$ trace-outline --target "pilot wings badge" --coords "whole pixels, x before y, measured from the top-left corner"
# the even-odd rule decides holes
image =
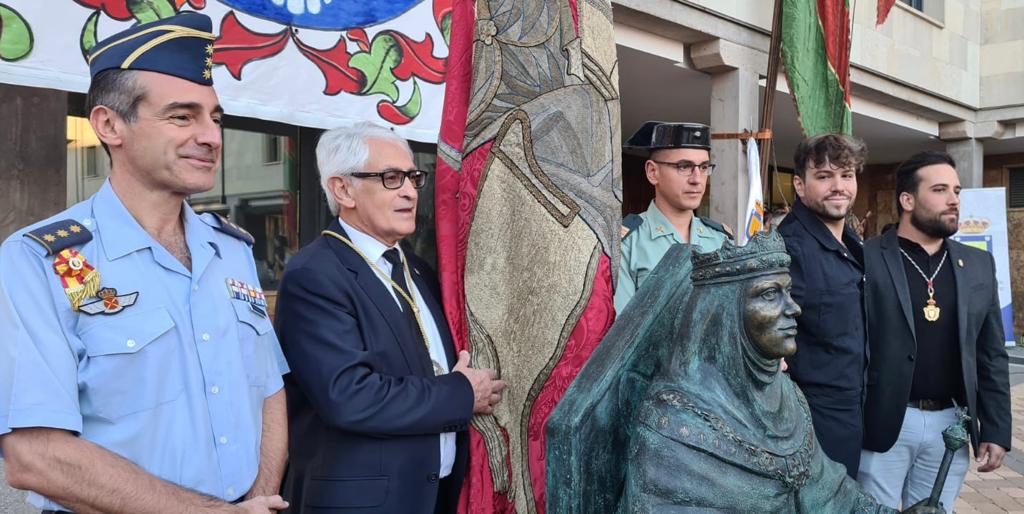
[[[102,288],[96,295],[99,299],[80,306],[80,311],[90,315],[104,314],[109,315],[118,313],[126,308],[135,304],[139,293],[135,292],[122,295],[118,295],[116,289],[112,288]]]

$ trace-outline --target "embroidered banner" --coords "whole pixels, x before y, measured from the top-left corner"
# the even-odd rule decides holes
[[[367,120],[394,127],[401,136],[418,141],[436,142],[440,124],[452,0],[45,0],[1,0],[0,5],[0,82],[81,92],[88,88],[89,77],[84,55],[96,42],[136,23],[143,23],[171,16],[182,10],[200,11],[212,18],[215,32],[214,81],[222,103],[229,114],[320,128],[330,128]]]
[[[621,214],[619,97],[610,0],[456,0],[452,26],[451,67],[438,152],[436,211],[439,271],[445,310],[458,349],[470,349],[475,365],[496,368],[509,385],[493,415],[475,417],[470,433],[470,462],[459,509],[462,514],[541,513],[545,511],[545,426],[551,412],[613,321],[612,282],[618,261]]]

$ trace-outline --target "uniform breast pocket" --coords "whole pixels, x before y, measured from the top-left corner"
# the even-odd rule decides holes
[[[262,387],[266,384],[270,371],[268,367],[271,357],[266,336],[272,329],[272,325],[267,317],[258,313],[247,303],[242,301],[232,300],[232,304],[238,321],[237,331],[239,340],[239,345],[247,377],[251,386],[256,387]]]
[[[81,365],[79,373],[81,408],[83,415],[92,415],[109,420],[114,420],[130,414],[149,410],[161,404],[176,400],[182,393],[184,386],[181,365],[182,356],[173,320],[163,307],[134,313],[128,311],[91,326],[79,335],[85,347],[87,357]]]
[[[636,273],[636,288],[639,289],[646,280],[651,270],[646,268],[639,268]]]

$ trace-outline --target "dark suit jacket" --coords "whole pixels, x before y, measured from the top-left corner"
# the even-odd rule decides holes
[[[277,333],[292,372],[285,377],[289,424],[289,466],[282,492],[293,513],[425,513],[454,512],[467,462],[467,428],[472,416],[474,397],[468,378],[458,372],[435,377],[424,344],[403,319],[397,303],[363,258],[338,239],[322,236],[293,256],[287,265],[279,291],[276,314]],[[457,360],[439,300],[439,291],[434,273],[423,261],[406,251],[414,282],[426,299],[444,341],[450,368]],[[439,483],[440,450],[439,433],[457,432],[456,461],[449,479]],[[345,235],[336,219],[329,229]]]
[[[865,243],[866,302],[869,346],[872,357],[868,369],[865,420],[864,449],[883,453],[892,447],[900,432],[911,388],[917,348],[909,289],[896,231],[892,229]],[[970,430],[972,446],[976,453],[979,442],[990,442],[1009,449],[1011,437],[1011,416],[1007,357],[997,292],[994,260],[989,253],[947,239],[948,264],[953,266],[956,288],[958,334],[968,411],[971,417]]]

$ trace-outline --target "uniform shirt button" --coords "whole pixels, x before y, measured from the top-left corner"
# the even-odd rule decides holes
[[[915,359],[914,355],[910,354],[912,355],[908,355],[908,360],[910,361],[914,361]]]
[[[93,221],[89,218],[86,218],[82,220],[82,224],[88,227],[89,226],[91,226],[92,222]]]
[[[228,487],[226,490],[226,494],[230,497],[234,496],[234,490],[232,487]]]
[[[439,474],[435,472],[434,473],[430,473],[427,478],[429,482],[435,482],[438,480]]]
[[[219,436],[218,442],[223,445],[226,444],[227,444],[228,440],[227,437],[223,436],[222,436],[220,438]]]
[[[201,335],[203,341],[209,341],[210,339],[210,335],[207,333],[205,333]]]
[[[220,390],[218,386],[217,387],[216,385],[211,387],[210,392],[215,395],[219,393]]]
[[[194,292],[199,290],[199,286],[198,284],[194,284],[192,288]]]
[[[135,340],[133,339],[128,339],[126,342],[126,346],[129,348],[134,348],[136,345],[137,344]]]

